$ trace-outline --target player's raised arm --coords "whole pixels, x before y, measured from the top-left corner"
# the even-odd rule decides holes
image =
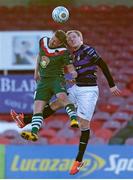
[[[107,65],[103,59],[101,58],[99,58],[97,62],[97,64],[101,69],[107,80],[110,88],[110,90],[112,94],[117,96],[121,95],[121,92],[117,87],[114,82],[113,78]]]

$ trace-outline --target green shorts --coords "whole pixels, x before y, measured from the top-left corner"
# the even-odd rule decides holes
[[[42,78],[39,82],[38,80],[37,87],[35,93],[34,100],[41,100],[46,101],[48,102],[52,97],[52,96],[57,94],[61,92],[66,92],[67,94],[66,87],[65,79],[61,77],[62,78],[58,77],[60,78],[52,78],[48,77],[50,78]]]

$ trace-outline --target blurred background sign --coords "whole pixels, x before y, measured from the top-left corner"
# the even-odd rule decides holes
[[[133,164],[133,157],[132,159],[133,149],[128,146],[124,147],[116,146],[89,146],[86,152],[84,159],[86,161],[86,165],[82,168],[80,173],[73,176],[69,175],[69,170],[73,162],[73,159],[77,150],[77,146],[69,146],[71,145],[61,146],[56,145],[54,146],[36,146],[33,145],[29,146],[6,146],[6,169],[5,167],[6,174],[6,178],[28,178],[32,179],[33,178],[37,178],[66,179],[72,179],[82,178],[88,179],[92,178],[99,179],[108,179],[112,178],[115,179],[128,178],[132,178]],[[96,151],[98,147],[99,151]]]
[[[53,32],[51,30],[49,30],[44,31],[20,31],[4,32],[0,32],[0,70],[33,70],[35,66],[36,57],[38,53],[39,49],[39,47],[38,43],[41,38],[45,36],[51,37],[51,36]]]
[[[33,99],[35,88],[36,85],[32,75],[8,75],[6,76],[0,75],[0,95],[1,93],[0,102],[0,112],[3,113],[9,113],[11,109],[15,109],[17,112],[21,112],[30,113],[33,111]]]

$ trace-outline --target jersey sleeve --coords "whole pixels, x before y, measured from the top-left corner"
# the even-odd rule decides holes
[[[41,45],[44,37],[42,37],[39,41],[39,48],[41,48]]]
[[[94,64],[96,64],[100,57],[99,55],[93,47],[89,47],[89,46],[85,48],[84,53],[87,54],[85,55],[89,57],[90,60],[91,58],[90,62]]]
[[[70,51],[66,51],[64,54],[64,64],[67,65],[72,64],[73,63],[72,59],[72,55],[68,52]]]
[[[41,57],[41,50],[42,52],[41,46],[42,48],[42,42],[44,37],[42,37],[39,41],[39,54]]]
[[[115,86],[115,84],[113,78],[107,65],[105,62],[96,51],[94,48],[90,47],[89,46],[86,50],[87,55],[91,57],[91,63],[95,65],[98,65],[101,69],[107,80],[110,88]]]
[[[110,88],[115,86],[115,84],[113,78],[107,65],[103,59],[101,58],[99,58],[98,62],[97,60],[97,65],[100,67],[108,82]]]

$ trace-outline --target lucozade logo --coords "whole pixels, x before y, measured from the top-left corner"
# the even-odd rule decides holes
[[[12,162],[11,167],[11,171],[14,172],[22,171],[23,172],[47,172],[45,173],[52,172],[58,172],[56,171],[62,172],[62,173],[67,171],[69,172],[71,165],[72,167],[73,159],[56,159],[50,159],[52,158],[46,159],[39,159],[33,158],[35,159],[22,158],[18,155],[15,155]],[[86,164],[81,170],[80,176],[83,177],[85,177],[90,174],[97,170],[101,169],[105,164],[105,160],[100,157],[94,154],[90,153],[86,153],[86,157],[87,156],[89,157],[85,159],[85,162]]]
[[[83,169],[83,173],[78,177],[85,177],[90,174],[97,170],[98,170],[104,167],[105,163],[105,160],[95,154],[86,152],[86,156],[88,156],[88,157],[85,161],[86,163],[86,165]]]

